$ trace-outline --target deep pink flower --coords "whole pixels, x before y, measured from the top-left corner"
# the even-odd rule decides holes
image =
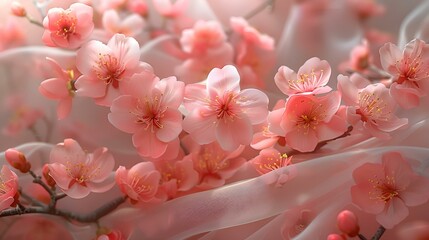
[[[65,10],[61,8],[53,8],[49,9],[47,16],[44,18],[43,23],[45,30],[42,37],[43,42],[48,46],[74,49],[79,47],[88,39],[94,28],[93,17],[93,10],[90,6],[80,3],[75,3]]]
[[[161,174],[156,170],[154,165],[150,162],[142,162],[133,166],[131,169],[127,170],[125,167],[121,166],[117,169],[115,177],[116,182],[122,192],[128,196],[133,203],[140,202],[150,202],[157,201],[157,198],[155,196],[158,190],[160,179],[161,181]]]
[[[347,107],[347,119],[349,123],[353,125],[355,130],[362,130],[376,137],[384,139],[389,139],[389,133],[394,131],[408,123],[408,119],[404,118],[399,119],[395,114],[396,104],[395,100],[391,96],[388,89],[382,83],[370,84],[364,87],[362,83],[365,79],[355,74],[350,78],[340,75],[338,78],[338,88],[341,92],[344,100],[349,107]]]
[[[15,199],[17,199],[18,189],[18,178],[16,174],[12,171],[5,165],[3,165],[0,174],[0,211],[10,207],[11,206],[15,206],[16,204]]]
[[[320,60],[319,58],[313,57],[306,61],[302,67],[301,66],[297,73],[296,73],[291,69],[285,66],[281,66],[275,76],[275,82],[277,86],[284,94],[289,95],[305,93],[306,94],[320,94],[329,92],[332,89],[328,86],[324,86],[328,83],[331,73],[331,68],[328,62],[324,60]]]
[[[292,148],[302,152],[312,152],[316,147],[318,142],[331,139],[341,135],[347,130],[346,120],[336,115],[340,105],[341,99],[339,92],[333,92],[322,97],[318,97],[311,95],[294,95],[289,98],[286,104],[286,108],[281,120],[280,125],[285,134],[286,144]]]
[[[176,139],[182,130],[182,115],[178,109],[182,102],[184,90],[184,83],[176,80],[175,76],[160,80],[151,73],[147,72],[145,73],[135,74],[124,86],[124,93],[127,94],[119,97],[112,103],[111,112],[108,116],[110,122],[116,127],[122,131],[133,134],[133,143],[140,155],[146,157],[157,158],[164,154],[169,143]]]
[[[59,64],[55,60],[50,58],[46,58],[51,65],[56,76],[52,78],[45,80],[40,84],[39,88],[39,92],[46,97],[52,99],[58,100],[57,113],[58,119],[62,119],[68,116],[71,110],[72,106],[72,101],[76,90],[74,86],[75,77],[75,73],[73,69],[67,70],[63,70]]]
[[[420,97],[426,96],[429,92],[429,73],[428,69],[429,63],[429,45],[417,38],[406,45],[402,53],[396,45],[389,43],[380,48],[380,52],[381,64],[386,71],[392,75],[392,84],[390,87],[390,93],[400,106],[407,109],[417,107],[420,102]]]
[[[112,172],[114,165],[114,159],[111,153],[105,147],[97,149],[92,153],[86,153],[74,139],[65,139],[64,142],[57,145],[51,150],[50,156],[49,173],[56,183],[62,190],[65,193],[72,198],[80,199],[85,197],[91,192],[104,192],[109,190],[114,184]]]
[[[121,84],[126,80],[136,73],[142,71],[141,65],[139,61],[140,55],[140,50],[138,42],[134,39],[121,34],[115,34],[106,45],[98,41],[93,40],[84,45],[78,50],[76,60],[76,67],[83,74],[75,81],[76,93],[82,96],[90,97],[95,99],[97,104],[105,106],[110,106],[113,100],[120,95]]]
[[[360,229],[356,215],[351,211],[347,210],[342,210],[337,216],[337,225],[340,231],[346,234],[350,237],[354,237],[358,235],[360,230]]]
[[[123,34],[126,36],[134,37],[141,33],[143,30],[145,22],[143,18],[137,14],[132,14],[128,15],[125,19],[121,20],[117,11],[112,9],[106,11],[103,13],[102,22],[104,28],[108,33],[110,37],[117,33]]]
[[[260,174],[264,174],[283,167],[287,166],[291,164],[292,157],[289,157],[285,154],[281,154],[277,149],[273,148],[268,148],[260,151],[259,155],[252,159],[251,162],[254,167]]]
[[[409,214],[408,207],[421,205],[428,201],[429,197],[429,179],[419,175],[413,170],[408,162],[404,159],[400,153],[396,152],[387,152],[382,155],[382,163],[366,163],[354,170],[353,175],[356,185],[351,187],[351,191],[352,201],[365,212],[376,215],[376,221],[386,228],[391,228],[406,218]]]
[[[235,67],[228,65],[221,69],[215,68],[208,74],[206,86],[198,84],[188,85],[185,94],[185,106],[190,112],[185,118],[183,124],[183,129],[188,132],[195,141],[200,144],[207,144],[217,140],[223,149],[231,151],[242,145],[250,144],[253,134],[252,126],[261,123],[266,119],[268,112],[268,97],[261,91],[254,89],[246,89],[240,92],[240,77]]]

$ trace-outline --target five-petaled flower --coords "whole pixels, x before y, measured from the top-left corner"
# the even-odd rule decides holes
[[[407,109],[417,107],[420,102],[420,97],[426,96],[429,92],[429,44],[426,44],[423,40],[415,39],[406,45],[402,53],[397,46],[391,43],[387,43],[382,47],[380,49],[381,64],[386,71],[392,75],[392,84],[390,87],[390,93],[400,106]]]
[[[76,93],[79,95],[94,98],[96,103],[103,106],[110,106],[113,100],[120,95],[121,84],[135,74],[145,70],[148,65],[139,61],[140,55],[139,46],[138,42],[134,39],[121,34],[115,34],[106,45],[98,41],[93,40],[85,44],[77,51],[76,62],[76,67],[83,74],[75,81]]]
[[[49,173],[56,183],[62,190],[66,194],[72,198],[80,199],[86,197],[91,192],[104,192],[109,190],[114,184],[112,171],[114,167],[114,159],[111,153],[105,148],[98,148],[92,153],[86,153],[76,141],[72,139],[65,139],[64,142],[57,145],[51,150],[50,156]]]
[[[420,205],[428,201],[429,197],[429,179],[419,175],[413,170],[407,160],[405,160],[399,152],[387,152],[382,155],[382,163],[366,163],[354,170],[353,175],[356,185],[351,187],[351,191],[352,201],[365,212],[375,214],[377,222],[386,228],[391,228],[406,218],[409,214],[408,207]]]
[[[179,81],[174,77],[165,78],[161,80],[150,72],[135,74],[128,83],[124,84],[124,91],[126,94],[119,97],[112,103],[111,112],[108,116],[109,121],[116,127],[122,131],[133,134],[132,141],[139,154],[145,157],[158,158],[166,152],[168,144],[173,142],[178,136],[182,130],[182,115],[178,109],[183,99],[184,83]]]
[[[185,92],[185,106],[190,112],[185,118],[183,124],[183,129],[190,134],[193,139],[199,144],[207,144],[217,140],[223,149],[229,151],[234,150],[242,144],[245,145],[251,143],[253,132],[252,126],[261,123],[266,120],[268,113],[268,97],[262,92],[256,89],[246,89],[240,92],[240,77],[235,66],[227,65],[221,69],[215,68],[208,74],[206,86],[198,84],[187,85]]]
[[[47,14],[43,21],[43,25],[45,29],[42,39],[47,46],[75,49],[79,47],[88,39],[94,28],[93,17],[93,8],[87,5],[80,3],[75,3],[65,10],[61,8],[50,8]]]

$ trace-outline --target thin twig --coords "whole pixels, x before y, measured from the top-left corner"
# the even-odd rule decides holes
[[[380,226],[377,230],[373,237],[372,236],[371,240],[379,240],[382,236],[384,233],[386,229],[382,226],[380,224]]]
[[[358,238],[361,240],[367,240],[367,238],[361,234],[358,234]]]
[[[257,7],[245,15],[244,16],[245,19],[248,20],[257,15],[258,13],[262,11],[268,7],[273,7],[275,2],[275,0],[267,0]]]

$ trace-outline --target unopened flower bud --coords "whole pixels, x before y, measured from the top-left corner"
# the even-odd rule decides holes
[[[327,240],[345,240],[347,239],[343,236],[338,234],[330,234],[329,236],[328,234]]]
[[[46,182],[50,187],[54,187],[56,184],[55,180],[53,179],[49,173],[50,173],[50,170],[47,164],[45,164],[42,169],[42,175]]]
[[[26,173],[31,169],[31,165],[26,159],[25,155],[17,150],[12,148],[5,151],[5,157],[9,164],[14,168],[22,172],[22,173]]]
[[[11,4],[11,11],[13,15],[20,17],[25,17],[27,14],[26,10],[23,5],[20,2],[14,1]]]
[[[358,235],[360,230],[358,223],[358,221],[356,215],[352,212],[348,210],[343,210],[345,211],[340,212],[337,217],[337,223],[339,230],[346,234],[350,237],[354,237]]]

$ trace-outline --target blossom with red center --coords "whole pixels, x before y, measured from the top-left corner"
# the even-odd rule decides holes
[[[76,67],[83,74],[75,81],[76,93],[79,95],[94,98],[97,104],[104,106],[110,106],[113,100],[120,95],[121,83],[128,79],[133,75],[141,71],[145,68],[150,68],[145,64],[139,62],[140,54],[140,50],[138,42],[134,39],[121,34],[115,34],[106,45],[96,40],[92,40],[84,45],[77,51],[76,62]]]
[[[56,77],[45,80],[40,84],[39,88],[39,92],[46,97],[52,99],[58,100],[57,113],[58,119],[62,119],[68,116],[71,110],[72,106],[72,101],[75,94],[75,89],[74,85],[75,77],[75,73],[73,69],[67,70],[63,70],[59,64],[55,60],[50,58],[46,58],[51,65],[56,75]]]
[[[280,168],[287,166],[291,164],[292,157],[288,157],[287,154],[283,154],[278,151],[277,149],[273,148],[268,148],[260,151],[259,155],[254,158],[251,162],[255,169],[258,173],[263,174],[267,173]]]
[[[292,148],[301,152],[310,152],[314,150],[319,142],[322,141],[332,139],[341,135],[347,130],[346,121],[336,114],[340,106],[341,98],[339,92],[333,92],[322,97],[318,97],[311,95],[293,95],[287,101],[285,110],[281,118],[280,127],[284,130],[285,136],[286,144]]]
[[[404,118],[399,119],[394,113],[397,105],[395,101],[389,93],[389,90],[382,83],[374,84],[370,84],[364,87],[366,80],[354,73],[350,78],[340,75],[338,78],[338,88],[341,92],[344,100],[347,105],[347,119],[349,123],[353,125],[355,130],[363,131],[381,139],[386,139],[390,138],[389,133],[400,128],[408,123],[408,119]]]
[[[111,153],[105,148],[98,148],[92,153],[86,153],[74,139],[65,139],[64,142],[57,145],[51,150],[50,156],[49,173],[56,183],[62,190],[66,194],[72,198],[80,199],[85,197],[91,192],[104,192],[109,190],[114,184],[112,172],[114,165],[114,159]]]
[[[375,214],[377,222],[386,228],[391,228],[406,218],[409,214],[408,207],[421,205],[428,201],[429,197],[429,179],[419,175],[413,170],[407,160],[405,160],[399,152],[387,152],[382,155],[382,163],[366,163],[354,170],[353,177],[356,184],[351,187],[351,194],[353,203],[359,207],[364,211],[371,214]]]
[[[302,67],[301,66],[297,73],[296,73],[291,69],[285,66],[281,66],[275,76],[275,82],[278,88],[285,94],[290,96],[296,94],[320,94],[329,92],[332,89],[328,86],[324,86],[328,83],[331,73],[331,68],[328,62],[324,60],[320,60],[319,58],[313,57],[305,62]]]
[[[188,85],[185,92],[185,106],[190,112],[185,118],[183,122],[183,129],[199,144],[207,144],[217,140],[222,148],[228,151],[232,151],[236,149],[241,145],[245,145],[250,144],[253,134],[252,126],[264,122],[268,113],[268,97],[262,92],[256,89],[246,89],[240,92],[240,77],[235,66],[228,65],[221,69],[215,68],[208,74],[206,86],[198,84]]]
[[[135,74],[124,86],[124,94],[113,101],[111,108],[111,112],[108,116],[109,121],[117,128],[125,132],[133,134],[132,141],[138,152],[141,156],[154,158],[158,158],[166,152],[167,146],[175,140],[182,130],[182,115],[178,109],[182,102],[184,90],[184,83],[179,81],[174,77],[165,78],[161,80],[149,71],[145,73]]]
[[[16,174],[12,171],[5,165],[3,165],[3,166],[0,173],[0,211],[1,211],[9,207],[17,205],[16,204],[16,200],[18,197],[18,178]]]
[[[79,47],[88,39],[94,28],[93,17],[93,8],[87,5],[80,3],[75,3],[65,10],[61,8],[50,8],[45,19],[44,17],[43,24],[45,30],[42,37],[43,42],[48,46],[74,49]]]
[[[429,92],[429,72],[428,68],[429,64],[429,45],[417,38],[406,45],[402,53],[397,46],[391,43],[387,43],[382,47],[380,49],[381,64],[386,71],[392,75],[392,84],[390,87],[390,93],[400,106],[407,109],[419,106],[421,96],[426,96]]]
[[[159,200],[155,196],[158,190],[160,179],[161,181],[161,174],[156,170],[154,165],[150,162],[142,162],[135,165],[128,170],[125,167],[121,166],[117,169],[115,177],[116,182],[122,192],[128,196],[132,202],[150,202]]]

